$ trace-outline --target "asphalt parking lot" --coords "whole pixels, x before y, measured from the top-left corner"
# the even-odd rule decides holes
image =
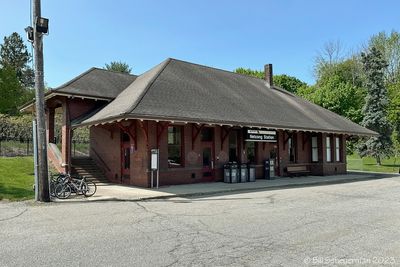
[[[243,193],[230,193],[208,196],[141,201],[106,201],[102,202],[37,204],[32,202],[0,203],[0,266],[67,266],[71,265],[86,266],[288,266],[396,266],[400,264],[400,177],[332,185],[300,187],[291,189],[265,190]]]

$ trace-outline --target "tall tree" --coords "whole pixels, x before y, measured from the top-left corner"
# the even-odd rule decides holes
[[[359,149],[360,155],[363,156],[369,155],[375,158],[378,165],[381,165],[381,158],[391,155],[391,148],[392,144],[391,137],[391,127],[387,117],[388,95],[384,80],[384,75],[387,64],[382,54],[376,47],[372,47],[367,53],[361,53],[363,67],[366,77],[366,82],[367,94],[365,100],[365,104],[363,108],[364,117],[361,125],[377,132],[380,135],[369,138]]]
[[[344,55],[343,47],[340,41],[338,40],[336,41],[330,41],[324,44],[323,48],[319,51],[315,59],[314,70],[315,75],[317,80],[321,78],[321,76],[332,70],[332,66],[334,66],[338,63],[343,61],[343,53]]]
[[[385,32],[381,32],[375,35],[370,38],[368,47],[376,47],[382,54],[384,58],[388,64],[388,66],[385,70],[385,83],[394,83],[400,81],[400,33],[396,31],[392,31],[389,35]]]
[[[389,102],[388,109],[388,116],[389,120],[394,128],[394,132],[392,135],[394,146],[398,155],[400,151],[400,33],[396,31],[393,31],[389,34],[385,32],[381,32],[371,37],[368,44],[369,47],[376,47],[382,54],[384,58],[387,62],[388,66],[385,71],[385,82],[388,89]]]
[[[273,80],[275,85],[276,85],[290,92],[297,94],[297,92],[300,88],[304,88],[308,85],[304,82],[295,77],[284,74],[281,75],[274,75]]]
[[[17,77],[15,70],[11,67],[4,67],[0,69],[0,113],[8,114],[13,115],[18,113],[17,107],[22,104],[21,99],[21,95],[23,95],[23,89]]]
[[[119,61],[113,61],[109,63],[111,64],[105,64],[105,69],[118,72],[130,74],[132,70],[132,69],[127,63]]]
[[[14,32],[9,36],[4,37],[4,42],[0,46],[0,64],[2,68],[9,67],[14,69],[19,80],[25,87],[32,87],[34,84],[34,74],[32,68],[28,65],[31,60],[31,56],[26,47],[21,37],[18,33]]]
[[[355,55],[354,57],[340,61],[336,60],[330,63],[328,61],[324,64],[319,64],[317,61],[315,70],[318,78],[315,85],[309,88],[302,87],[298,92],[299,95],[313,102],[338,114],[344,116],[357,123],[361,123],[363,116],[362,111],[365,95],[365,90],[363,87],[363,82],[364,78],[362,72],[362,64]]]

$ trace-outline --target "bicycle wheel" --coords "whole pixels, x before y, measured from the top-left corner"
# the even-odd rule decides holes
[[[82,186],[83,192],[85,196],[85,197],[89,197],[94,195],[97,189],[97,187],[95,183],[90,181],[88,182],[84,182],[86,183]]]
[[[56,185],[54,192],[57,198],[61,199],[65,199],[68,198],[71,194],[71,187],[67,184],[60,184]]]

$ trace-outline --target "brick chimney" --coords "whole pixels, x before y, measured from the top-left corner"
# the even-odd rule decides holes
[[[272,87],[273,85],[273,69],[272,64],[266,64],[264,67],[265,76],[264,78],[266,82],[267,86]]]

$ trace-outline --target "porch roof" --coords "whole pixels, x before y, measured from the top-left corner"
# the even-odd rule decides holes
[[[45,95],[46,100],[53,98],[55,96],[62,96],[83,98],[110,101],[117,97],[123,90],[137,78],[136,75],[120,73],[103,69],[93,67],[61,86],[50,90]],[[34,100],[23,105],[20,109],[22,111],[26,111],[34,107]]]
[[[110,103],[94,115],[80,122],[80,125],[91,125],[129,118],[178,121],[267,128],[339,133],[354,135],[376,135],[375,132],[354,123],[347,119],[299,97],[276,86],[269,87],[264,80],[227,71],[173,59],[168,59],[138,77]]]
[[[93,67],[88,70],[82,74],[66,83],[52,90],[54,92],[75,95],[91,96],[93,97],[106,98],[111,100],[115,98],[130,84],[138,77],[135,75],[122,73]]]

